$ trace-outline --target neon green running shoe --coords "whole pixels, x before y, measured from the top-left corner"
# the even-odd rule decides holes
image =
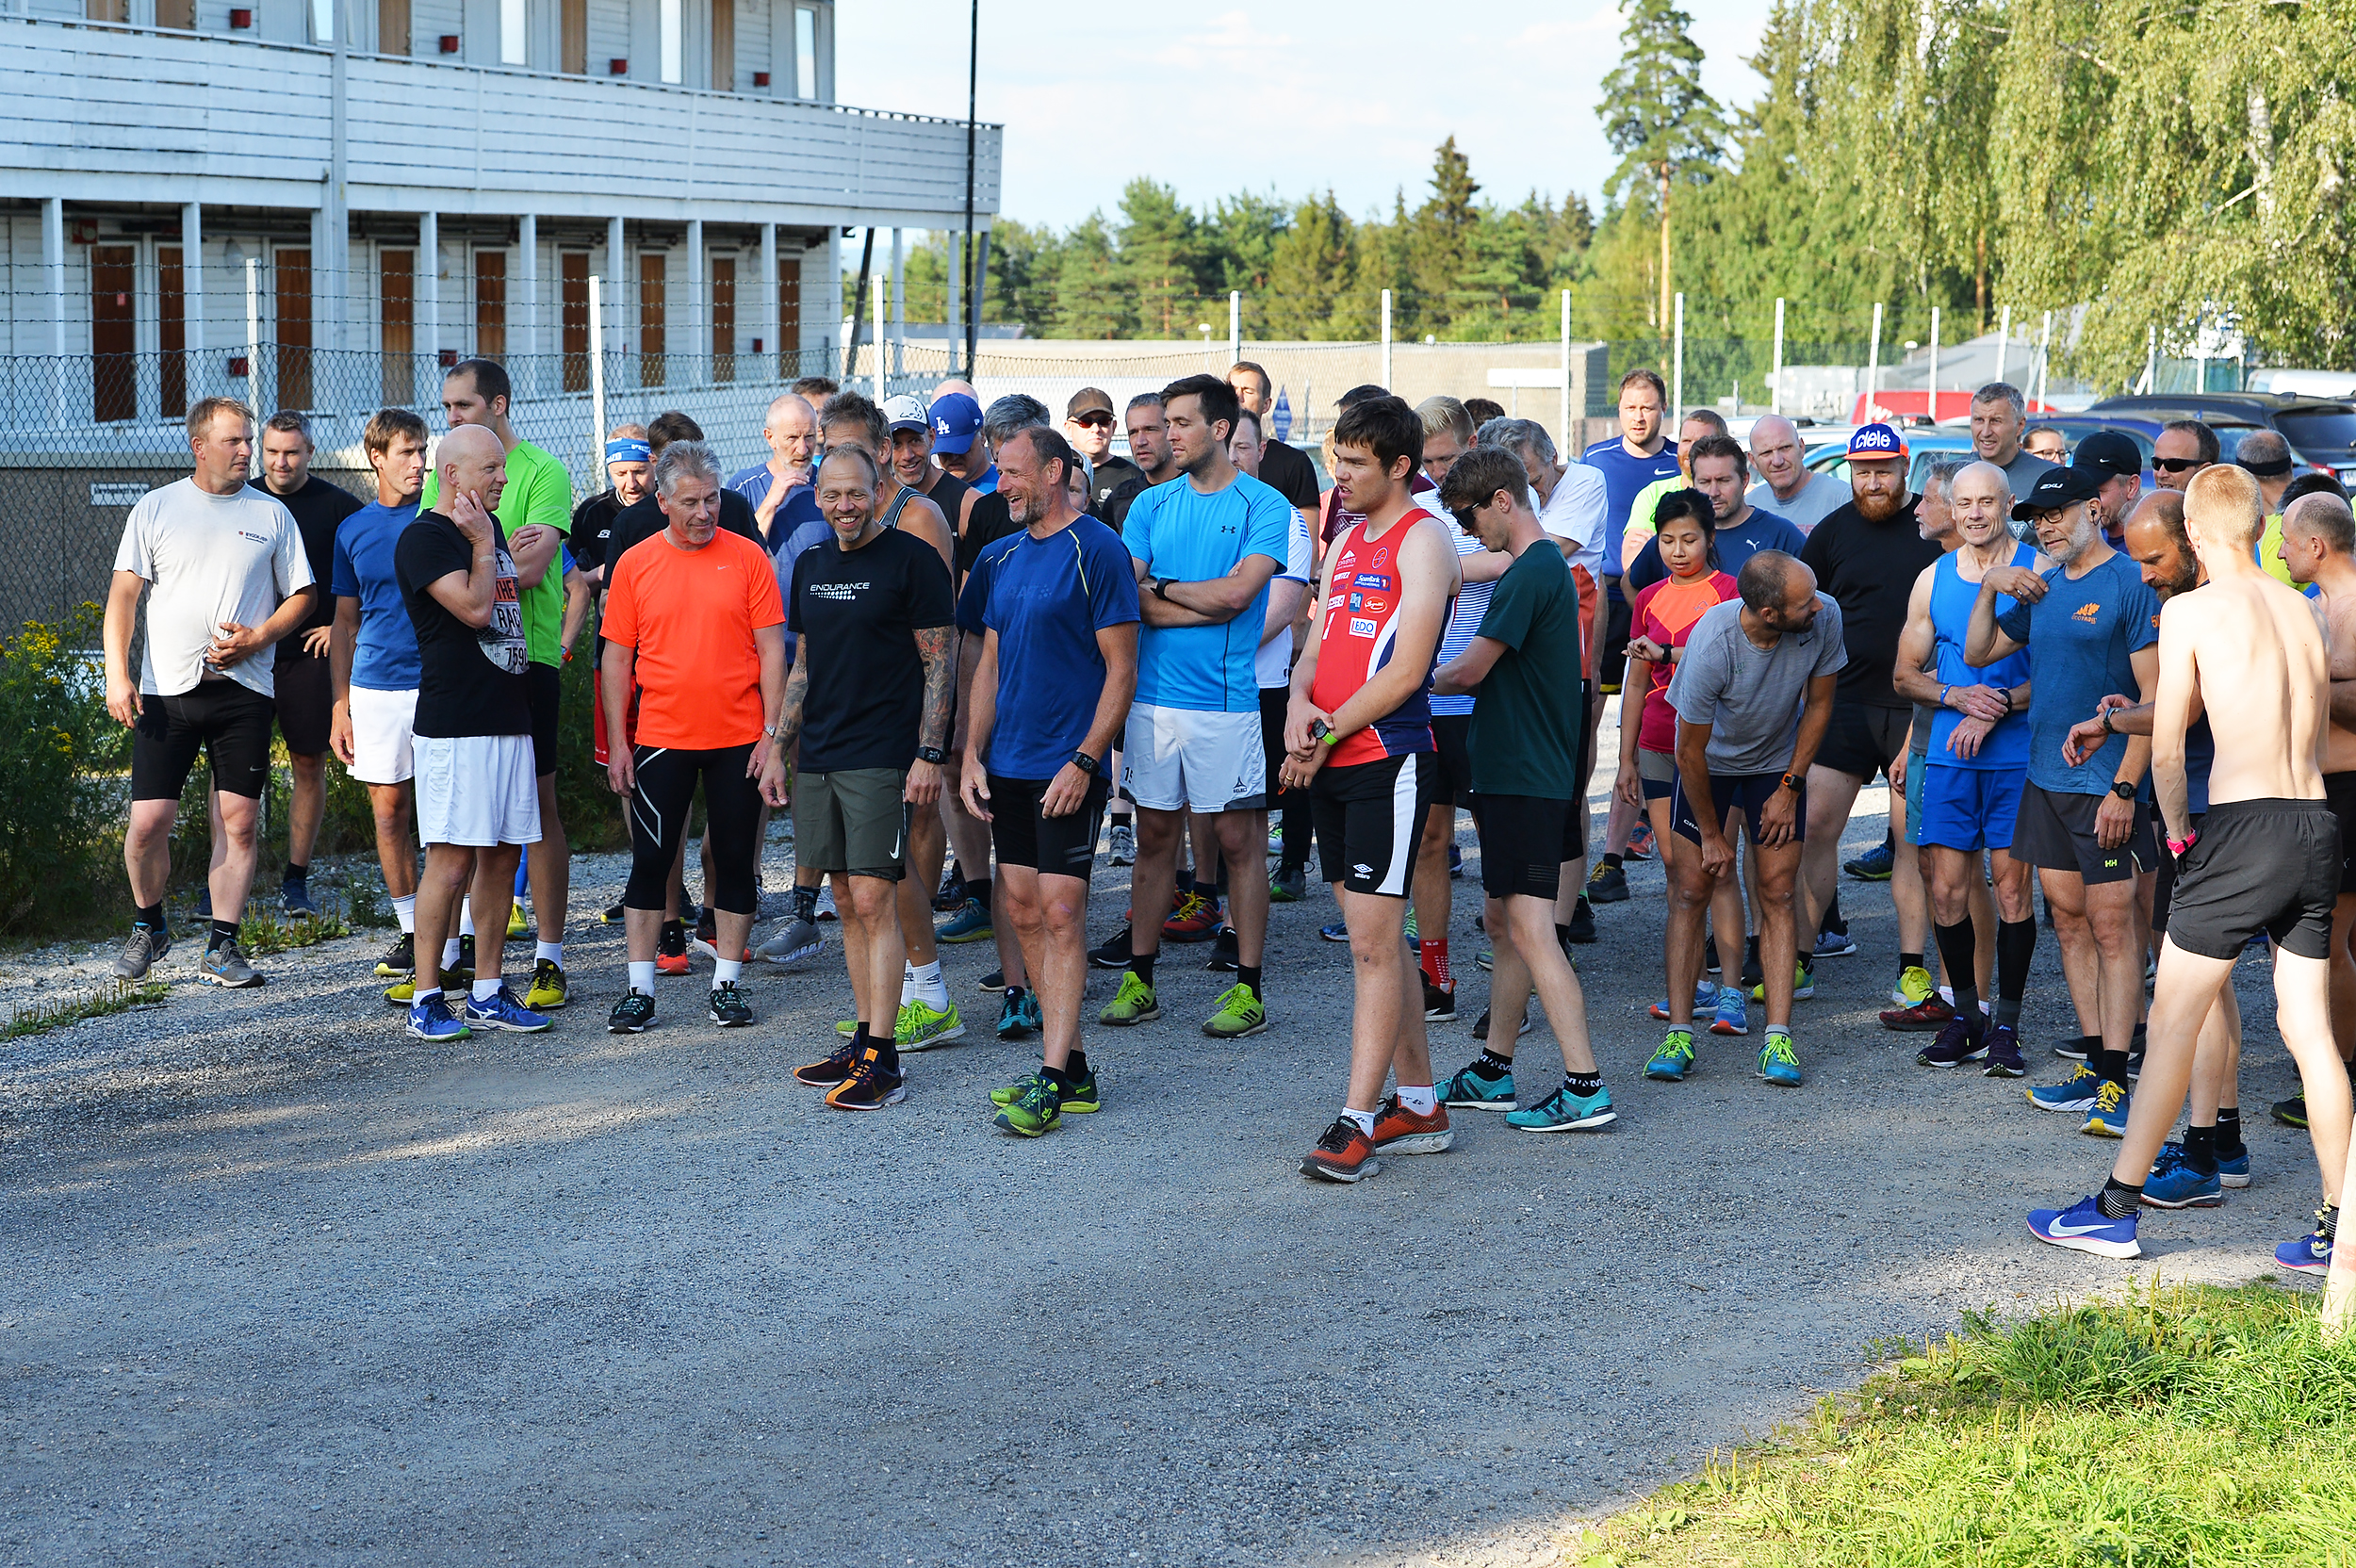
[[[926,1050],[962,1038],[966,1032],[954,1003],[948,1003],[944,1010],[935,1010],[918,999],[912,999],[901,1006],[895,1021],[895,1045],[898,1050],[913,1052]]]
[[[1217,1038],[1233,1039],[1263,1032],[1268,1022],[1264,1003],[1245,985],[1238,983],[1219,995],[1218,1012],[1202,1025],[1203,1034]]]
[[[1662,1042],[1646,1065],[1644,1074],[1647,1078],[1671,1082],[1681,1081],[1693,1065],[1694,1057],[1691,1029],[1674,1028],[1667,1032]]]
[[[1061,1107],[1059,1090],[1042,1070],[1020,1086],[1018,1094],[998,1112],[994,1119],[996,1127],[1019,1136],[1033,1138],[1041,1136],[1060,1124]]]
[[[1770,1025],[1759,1059],[1759,1075],[1769,1084],[1780,1086],[1798,1086],[1804,1080],[1789,1032]]]
[[[1063,1114],[1092,1114],[1101,1108],[1101,1095],[1095,1076],[1091,1068],[1062,1090],[1059,1108]],[[1018,1101],[1033,1081],[1043,1075],[1036,1073],[1030,1078],[991,1090],[992,1104],[1003,1108]]]
[[[1159,1019],[1161,1015],[1153,988],[1148,985],[1132,970],[1122,973],[1116,996],[1100,1013],[1100,1023],[1110,1026],[1129,1026]]]
[[[1902,971],[1897,983],[1890,993],[1892,1003],[1901,1007],[1913,1007],[1921,1004],[1936,993],[1936,988],[1928,969],[1919,965],[1909,965]]]

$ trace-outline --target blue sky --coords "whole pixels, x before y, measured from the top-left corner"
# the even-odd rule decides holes
[[[1206,7],[1189,25],[1108,5],[983,0],[979,115],[1006,124],[1004,210],[1009,217],[1065,227],[1100,206],[1111,212],[1127,179],[1148,173],[1197,204],[1247,187],[1294,197],[1330,186],[1353,215],[1389,206],[1393,188],[1406,185],[1412,206],[1428,177],[1432,147],[1454,133],[1489,197],[1516,203],[1528,190],[1581,191],[1595,202],[1614,162],[1595,114],[1602,78],[1615,64],[1622,19],[1616,7],[1585,0],[1455,0],[1411,5],[1393,0],[1316,0]],[[857,106],[962,117],[967,86],[967,0],[839,5],[838,98]],[[1759,82],[1739,57],[1754,48],[1766,7],[1729,0],[1685,0],[1707,57],[1705,83],[1724,105],[1750,101]]]

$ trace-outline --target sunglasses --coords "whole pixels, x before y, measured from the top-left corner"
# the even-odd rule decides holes
[[[1110,430],[1115,423],[1113,415],[1108,411],[1090,411],[1073,417],[1073,422],[1086,427]]]
[[[2199,459],[2167,458],[2153,457],[2152,466],[2156,471],[2171,474],[2196,469],[2206,466]]]

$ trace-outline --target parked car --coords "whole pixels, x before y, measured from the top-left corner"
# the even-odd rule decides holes
[[[2181,418],[2199,418],[2218,432],[2224,459],[2233,460],[2242,438],[2253,429],[2275,429],[2287,440],[2297,459],[2338,478],[2344,485],[2356,480],[2356,403],[2259,392],[2126,396],[2101,400],[2085,412],[2094,416],[2118,416],[2160,422]]]

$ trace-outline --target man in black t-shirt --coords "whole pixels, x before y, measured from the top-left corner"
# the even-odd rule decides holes
[[[1906,625],[1913,583],[1942,553],[1941,545],[1922,538],[1917,520],[1919,498],[1907,492],[1908,454],[1904,439],[1889,425],[1876,423],[1854,432],[1848,449],[1853,499],[1826,515],[1811,533],[1800,557],[1816,574],[1819,589],[1841,608],[1847,662],[1840,674],[1830,724],[1809,771],[1803,877],[1807,899],[1797,946],[1802,995],[1811,983],[1816,932],[1836,889],[1841,834],[1859,789],[1906,755],[1913,715],[1911,702],[1895,690],[1893,676],[1899,640]],[[1928,905],[1915,849],[1902,830],[1895,835],[1892,894],[1904,929],[1927,932]],[[1934,993],[1922,953],[1900,952],[1901,986],[1890,994],[1899,1007],[1913,1007]],[[1891,823],[1904,828],[1903,767],[1891,779]]]
[[[1273,392],[1268,371],[1254,362],[1236,362],[1226,376],[1243,409],[1263,421],[1264,438],[1259,478],[1275,489],[1305,517],[1315,518],[1318,512],[1320,494],[1315,467],[1307,456],[1275,436],[1272,424]]]
[[[1111,435],[1116,424],[1115,407],[1107,393],[1093,386],[1081,389],[1069,400],[1061,433],[1076,452],[1090,463],[1089,513],[1101,516],[1101,510],[1113,491],[1142,472],[1135,464],[1110,451]]]
[[[541,837],[536,764],[525,671],[529,662],[515,565],[494,513],[505,484],[506,447],[486,426],[458,426],[446,434],[435,453],[444,513],[421,511],[403,531],[394,552],[397,577],[417,634],[420,669],[414,744],[417,824],[426,858],[416,908],[417,967],[408,1021],[409,1034],[437,1043],[464,1037],[475,1029],[539,1032],[550,1020],[528,1009],[499,977],[514,879],[521,848]],[[455,963],[458,907],[469,895],[479,931],[472,993],[459,1015],[443,997],[442,971]]]
[[[1133,458],[1141,471],[1113,490],[1101,504],[1100,519],[1119,532],[1134,498],[1149,485],[1167,482],[1179,477],[1179,469],[1170,443],[1168,421],[1160,393],[1142,393],[1131,399],[1123,417]]]
[[[294,516],[316,583],[321,588],[303,627],[276,645],[273,676],[277,724],[287,746],[292,775],[288,852],[281,887],[284,907],[290,917],[316,913],[307,891],[307,870],[324,814],[333,694],[327,650],[335,606],[324,589],[331,579],[336,526],[362,505],[351,492],[308,473],[316,449],[304,415],[281,411],[271,416],[261,432],[262,476],[248,482],[282,502]],[[226,836],[217,825],[212,839],[216,865],[226,853]]]
[[[600,598],[607,584],[614,524],[622,512],[650,496],[653,455],[645,425],[627,423],[614,427],[605,444],[605,466],[610,488],[581,502],[574,511],[568,543],[576,563]]]

